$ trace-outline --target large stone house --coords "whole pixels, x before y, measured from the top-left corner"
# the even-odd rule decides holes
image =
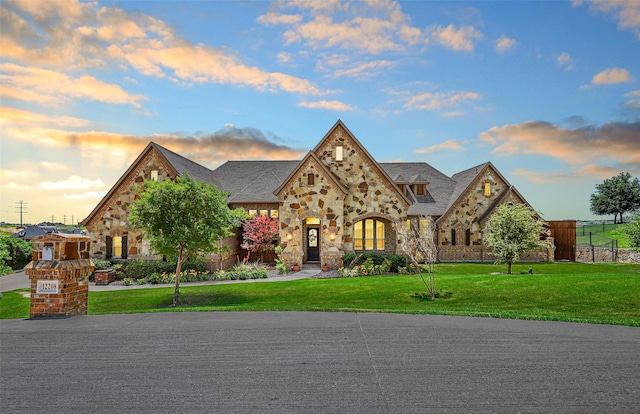
[[[448,177],[426,163],[378,163],[342,122],[338,121],[311,151],[300,161],[228,161],[213,171],[154,143],[148,145],[113,187],[83,222],[93,239],[93,256],[105,258],[146,258],[150,255],[148,243],[140,232],[129,227],[129,208],[145,180],[171,180],[187,172],[196,180],[208,182],[229,193],[228,204],[231,208],[243,207],[251,215],[267,215],[278,218],[280,226],[279,243],[284,248],[283,257],[288,264],[319,262],[332,268],[340,267],[343,253],[370,251],[392,253],[401,253],[393,226],[394,221],[430,216],[437,225],[438,260],[494,261],[490,251],[483,243],[482,230],[492,212],[500,205],[506,203],[528,203],[522,196],[489,161]],[[239,230],[223,242],[232,249],[229,257],[211,260],[217,267],[228,267],[234,263],[240,252],[241,235]],[[528,252],[526,260],[553,261],[553,243],[550,239],[547,247]]]

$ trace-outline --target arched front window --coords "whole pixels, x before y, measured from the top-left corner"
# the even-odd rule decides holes
[[[373,219],[366,219],[355,223],[354,228],[354,250],[373,250],[384,251],[385,247],[385,223],[379,220]]]

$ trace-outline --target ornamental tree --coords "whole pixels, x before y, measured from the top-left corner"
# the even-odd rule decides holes
[[[590,208],[593,213],[597,215],[601,215],[614,214],[614,223],[616,223],[618,214],[620,215],[620,223],[622,223],[624,213],[640,209],[640,181],[636,178],[632,179],[631,175],[627,172],[623,172],[609,179],[605,179],[601,184],[596,184],[596,192],[591,195],[590,202]]]
[[[279,222],[277,218],[271,218],[267,216],[258,216],[247,220],[243,224],[243,241],[242,248],[254,253],[260,254],[260,260],[263,261],[263,256],[265,252],[272,251],[275,247],[278,239],[279,229],[278,224]]]
[[[434,266],[437,259],[437,248],[435,240],[435,232],[436,226],[432,219],[428,217],[422,216],[418,218],[412,218],[406,221],[401,220],[394,223],[394,227],[397,237],[401,244],[402,251],[406,255],[410,262],[417,266],[422,262],[426,264],[427,276],[421,271],[420,276],[433,301],[436,294],[435,283]]]
[[[215,185],[193,180],[189,175],[185,174],[174,181],[147,181],[144,185],[144,189],[140,194],[140,198],[133,203],[130,218],[131,226],[145,231],[144,236],[149,239],[152,250],[158,254],[177,258],[175,287],[173,301],[174,306],[179,305],[179,292],[181,267],[187,257],[195,258],[210,253],[223,253],[219,243],[223,238],[232,234],[232,228],[239,226],[241,220],[247,217],[243,209],[230,210],[227,205],[228,194],[217,189]]]
[[[512,274],[512,264],[518,261],[521,256],[524,252],[533,248],[543,246],[544,242],[540,240],[540,236],[545,232],[543,221],[538,219],[534,210],[530,207],[523,204],[504,204],[497,208],[494,214],[490,218],[485,228],[484,239],[489,246],[493,248],[493,252],[496,258],[496,263],[506,263],[508,266],[508,274]]]

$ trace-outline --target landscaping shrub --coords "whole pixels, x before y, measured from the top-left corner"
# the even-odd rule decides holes
[[[370,276],[381,275],[389,273],[391,264],[391,261],[383,257],[383,262],[380,264],[375,264],[375,263],[372,257],[368,257],[362,264],[349,267],[345,267],[341,268],[338,272],[341,277],[347,277]]]
[[[399,268],[402,267],[406,267],[407,265],[407,260],[406,256],[402,255],[390,254],[385,257],[391,262],[390,268],[390,272],[395,273],[399,273]]]
[[[113,263],[111,261],[102,259],[92,259],[93,265],[94,263],[95,270],[106,270],[112,268]]]
[[[215,273],[214,278],[216,280],[241,280],[254,279],[267,278],[268,276],[266,268],[264,264],[258,262],[256,263],[245,263],[239,264],[226,271],[219,271]]]
[[[371,260],[374,265],[382,266],[387,260],[390,263],[388,272],[392,272],[397,273],[399,267],[407,267],[407,261],[406,256],[402,255],[388,254],[388,255],[372,252],[363,252],[365,253],[354,254],[350,253],[343,256],[343,264],[344,268],[352,268],[356,266],[362,266],[367,260]]]
[[[168,274],[175,273],[177,263],[173,262],[163,261],[153,261],[133,260],[135,261],[121,262],[119,263],[126,263],[124,271],[126,278],[139,279],[146,278],[155,273],[160,274],[164,273]],[[194,271],[200,273],[206,273],[206,263],[201,260],[190,260],[183,263],[181,270],[181,280],[183,280],[184,272]]]

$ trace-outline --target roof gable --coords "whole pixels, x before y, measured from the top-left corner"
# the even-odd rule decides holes
[[[397,186],[396,184],[382,167],[377,162],[366,149],[349,130],[340,119],[338,120],[312,151],[324,166],[330,171],[340,178],[339,166],[349,165],[349,157],[356,154],[362,158],[382,180],[383,184],[393,191],[398,197],[408,205],[411,205],[411,201],[407,197]],[[342,161],[336,159],[334,152],[337,145],[343,146],[344,152]],[[349,171],[345,167],[342,171]],[[348,146],[351,150],[347,151]]]
[[[294,179],[299,175],[300,171],[305,169],[307,165],[312,164],[317,168],[319,173],[320,173],[333,183],[340,192],[347,195],[348,191],[335,175],[325,166],[311,150],[298,164],[297,166],[273,193],[278,197],[282,190],[290,187]]]
[[[87,226],[91,225],[109,205],[109,201],[113,199],[123,187],[131,181],[141,165],[146,159],[156,153],[159,160],[166,170],[168,175],[173,179],[181,175],[188,174],[197,180],[216,184],[213,180],[212,171],[207,168],[173,152],[151,141],[143,150],[125,172],[86,218],[80,224]]]

